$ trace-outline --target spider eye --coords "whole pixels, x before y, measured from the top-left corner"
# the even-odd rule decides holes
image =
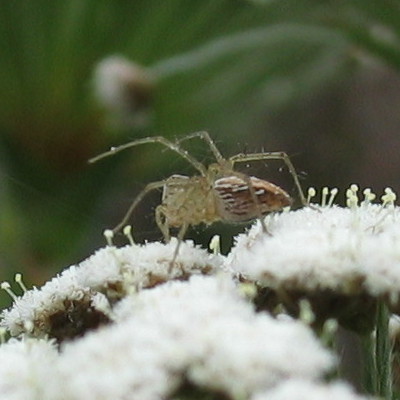
[[[211,174],[216,175],[221,172],[221,166],[218,164],[217,164],[214,163],[209,165],[208,170]]]

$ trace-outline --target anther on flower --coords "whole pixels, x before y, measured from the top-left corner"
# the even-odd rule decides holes
[[[299,315],[299,319],[308,325],[310,325],[314,323],[315,319],[315,315],[312,309],[312,307],[310,303],[307,299],[301,299],[299,302],[299,308],[300,310]]]
[[[396,201],[397,197],[393,190],[391,188],[387,187],[384,191],[384,195],[381,196],[381,199],[383,206],[394,206],[394,202]]]
[[[329,189],[328,187],[323,187],[321,191],[321,197],[320,206],[323,207],[332,207],[335,199],[338,193],[338,189],[336,188]],[[310,203],[312,198],[316,196],[317,192],[315,188],[313,187],[308,188],[307,202]]]
[[[359,188],[357,184],[351,184],[350,186],[350,190],[356,195],[359,190]]]
[[[15,281],[20,287],[24,293],[27,292],[27,289],[22,279],[22,274],[20,273],[16,273],[15,276]]]
[[[104,236],[106,240],[108,246],[112,247],[113,245],[112,238],[113,240],[114,235],[113,231],[109,229],[106,229],[103,233]]]
[[[338,192],[338,188],[332,188],[330,191],[330,195],[327,206],[330,207],[332,207],[333,204],[335,199]]]
[[[209,245],[210,250],[216,255],[220,254],[221,253],[220,242],[220,236],[218,235],[214,235],[211,239]]]
[[[0,286],[1,288],[2,289],[9,294],[9,295],[14,301],[17,300],[18,296],[11,290],[11,286],[10,286],[9,282],[5,281],[3,282],[2,282]]]
[[[356,184],[352,184],[348,190],[347,188],[346,195],[346,203],[347,207],[352,208],[356,208],[358,205],[358,201],[359,201],[357,193],[359,188],[358,187]]]
[[[336,333],[338,329],[339,326],[337,320],[332,318],[325,321],[325,322],[323,326],[323,331],[332,335]]]
[[[334,343],[335,339],[339,326],[338,322],[337,320],[333,318],[328,318],[324,323],[322,327],[322,332],[320,336],[320,337],[322,341],[327,347],[331,347],[332,343]]]
[[[123,231],[124,235],[128,238],[130,245],[134,245],[135,244],[132,233],[132,229],[131,225],[128,225],[124,227]]]
[[[311,187],[309,187],[307,193],[307,203],[310,203],[312,198],[316,196],[316,192],[315,188]]]
[[[321,206],[324,207],[326,206],[326,200],[329,193],[329,188],[327,187],[323,187],[322,191],[321,202]]]
[[[362,203],[363,205],[367,205],[371,203],[376,198],[376,194],[374,194],[370,188],[367,188],[363,190],[364,199]]]

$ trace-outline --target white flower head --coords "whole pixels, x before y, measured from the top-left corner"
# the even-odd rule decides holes
[[[166,244],[157,242],[144,245],[132,245],[119,248],[108,246],[99,250],[92,256],[75,266],[71,266],[39,289],[35,288],[24,293],[23,297],[18,297],[10,309],[3,311],[1,325],[7,328],[13,336],[25,333],[37,337],[51,336],[60,341],[83,335],[87,331],[110,321],[113,305],[130,292],[154,287],[173,279],[185,280],[194,274],[211,274],[219,270],[223,259],[222,255],[210,255],[207,251],[194,246],[193,242],[187,241],[181,243],[178,255],[171,269],[171,264],[177,244],[176,238]]]
[[[387,299],[392,308],[397,308],[400,291],[400,215],[399,208],[392,205],[394,195],[387,191],[383,197],[383,205],[370,204],[371,194],[366,192],[366,199],[359,205],[355,187],[352,186],[348,194],[348,207],[330,206],[313,206],[294,211],[268,216],[265,221],[269,232],[263,232],[258,222],[245,234],[239,235],[226,263],[228,267],[270,289],[277,295],[284,293],[295,304],[303,297],[311,298],[314,311],[322,310],[327,313],[326,317],[342,317],[336,313],[346,314],[346,302],[350,299],[359,301],[360,309],[365,311],[365,317],[369,317],[378,297]],[[329,314],[329,308],[339,296],[340,300],[336,302],[338,309]],[[286,306],[292,307],[287,301]]]
[[[279,321],[265,314],[256,314],[249,303],[245,301],[228,275],[218,275],[213,277],[193,276],[187,281],[172,281],[151,290],[139,292],[122,300],[115,310],[113,324],[88,334],[80,340],[68,343],[63,346],[59,364],[60,380],[69,383],[62,394],[69,400],[88,399],[124,399],[129,398],[156,399],[179,396],[181,388],[189,384],[210,393],[223,393],[230,398],[240,398],[271,387],[290,377],[317,379],[330,370],[334,364],[334,357],[322,348],[308,327],[295,320]],[[55,393],[53,399],[57,400],[60,394]]]
[[[102,320],[108,320],[107,316],[96,313],[92,304],[92,299],[97,293],[90,288],[80,285],[78,281],[77,268],[72,266],[48,282],[40,289],[33,288],[17,298],[11,308],[2,312],[2,318],[1,325],[7,328],[12,336],[16,336],[22,333],[26,333],[30,336],[37,337],[45,337],[49,335],[60,340],[62,336],[69,337],[73,337],[81,334],[80,330],[84,324],[80,323],[84,321],[86,317],[90,317],[90,323],[97,326]],[[74,329],[74,323],[80,322],[77,326],[77,330]]]

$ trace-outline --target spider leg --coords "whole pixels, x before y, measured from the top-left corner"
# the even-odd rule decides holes
[[[170,237],[169,226],[167,221],[165,217],[165,213],[163,205],[159,205],[156,209],[156,222],[159,228],[163,234],[165,242],[167,243],[170,241]],[[186,223],[183,223],[180,228],[177,237],[177,244],[174,250],[173,256],[169,264],[168,272],[170,273],[172,270],[178,254],[181,243],[188,228],[190,224]]]
[[[241,153],[233,156],[228,159],[234,165],[234,163],[255,161],[272,159],[279,160],[283,160],[287,167],[288,167],[289,171],[292,176],[300,197],[301,202],[303,206],[309,205],[307,201],[302,188],[300,184],[296,170],[293,165],[288,155],[284,152],[269,152],[265,153],[259,153],[245,154]]]
[[[177,241],[178,241],[174,251],[172,259],[169,266],[168,272],[170,273],[172,270],[175,262],[178,255],[181,244],[183,240],[183,238],[189,226],[187,223],[184,223],[181,227],[178,233],[177,237]]]
[[[180,147],[179,142],[174,143],[165,138],[161,136],[155,136],[153,137],[148,137],[132,141],[117,147],[113,147],[108,151],[101,154],[88,160],[89,163],[93,163],[98,161],[102,159],[113,155],[119,152],[132,147],[144,144],[153,143],[158,143],[163,145],[169,149],[175,152],[183,158],[192,165],[195,169],[199,171],[201,175],[206,176],[207,170],[202,163],[201,163],[188,153],[187,151]]]
[[[157,225],[162,233],[163,234],[165,243],[168,243],[170,239],[169,228],[169,226],[166,220],[164,209],[165,208],[161,205],[160,205],[156,207],[155,213],[155,217]]]
[[[165,185],[165,181],[157,181],[147,184],[146,186],[136,197],[134,201],[132,203],[125,215],[121,221],[113,230],[114,233],[120,231],[126,224],[132,213],[139,203],[142,201],[146,194],[153,190],[163,187]]]
[[[178,145],[179,144],[184,141],[193,139],[194,138],[199,138],[207,143],[210,149],[214,155],[218,163],[223,163],[225,160],[207,131],[198,131],[200,132],[195,132],[187,135],[181,139],[177,140]]]

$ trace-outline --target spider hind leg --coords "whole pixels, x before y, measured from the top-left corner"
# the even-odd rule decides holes
[[[266,152],[264,153],[257,153],[245,154],[241,153],[233,156],[228,159],[233,165],[239,162],[241,163],[246,162],[268,160],[282,160],[286,165],[293,179],[299,195],[301,202],[303,206],[309,205],[305,196],[299,180],[297,172],[287,153],[283,152]]]

